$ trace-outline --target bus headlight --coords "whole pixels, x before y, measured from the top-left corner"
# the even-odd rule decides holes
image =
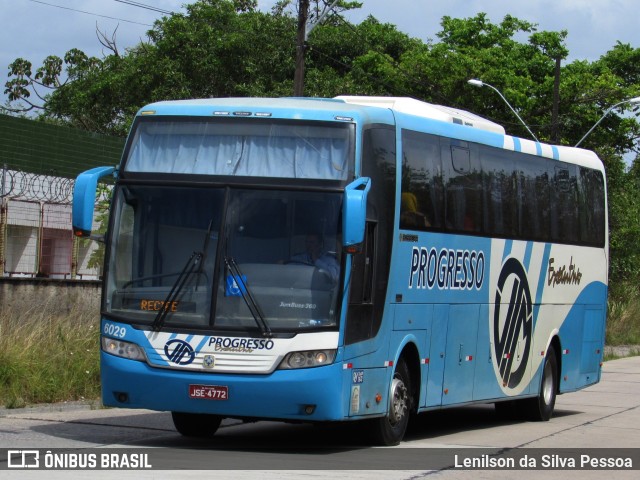
[[[145,361],[146,357],[141,347],[133,343],[123,341],[105,337],[102,337],[101,341],[102,345],[102,350],[107,353],[117,356],[133,360]]]
[[[286,355],[279,367],[279,369],[296,369],[317,367],[333,363],[336,354],[336,350],[315,350],[313,351],[306,351],[292,352]]]

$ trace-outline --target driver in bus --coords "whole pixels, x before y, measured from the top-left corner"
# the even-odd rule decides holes
[[[292,256],[288,263],[298,263],[307,265],[311,265],[328,272],[334,282],[338,280],[339,270],[339,265],[335,253],[326,251],[323,244],[322,237],[318,232],[308,233],[305,239],[305,252],[299,253]]]

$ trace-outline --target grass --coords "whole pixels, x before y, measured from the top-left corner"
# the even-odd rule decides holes
[[[608,310],[607,326],[605,344],[610,346],[631,345],[640,345],[640,291],[638,285],[634,282],[627,282],[615,286],[610,290]]]
[[[99,338],[97,313],[94,309],[82,311],[80,306],[76,306],[69,314],[51,315],[47,313],[46,305],[39,305],[31,310],[25,311],[11,311],[5,307],[0,312],[0,404],[8,408],[18,408],[35,403],[49,403],[90,399],[98,399],[100,391],[99,364]]]

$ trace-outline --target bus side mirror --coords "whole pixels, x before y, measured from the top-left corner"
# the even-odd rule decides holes
[[[76,179],[73,196],[72,213],[72,226],[74,235],[80,237],[90,237],[93,223],[94,208],[96,199],[97,182],[103,177],[111,175],[116,171],[115,167],[97,167],[82,173]]]
[[[343,230],[343,245],[345,253],[354,253],[359,251],[359,247],[364,240],[366,219],[367,196],[371,186],[371,179],[368,177],[360,177],[345,187],[344,193]]]

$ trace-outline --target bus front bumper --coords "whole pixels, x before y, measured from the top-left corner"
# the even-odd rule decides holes
[[[225,417],[312,421],[335,421],[345,419],[348,415],[348,402],[343,394],[343,369],[340,363],[314,368],[291,370],[277,370],[267,375],[206,373],[150,367],[147,363],[126,359],[101,352],[102,401],[105,406],[128,408],[141,408],[162,411],[215,414]],[[221,387],[220,391],[226,391],[226,398],[192,398],[189,386]]]

